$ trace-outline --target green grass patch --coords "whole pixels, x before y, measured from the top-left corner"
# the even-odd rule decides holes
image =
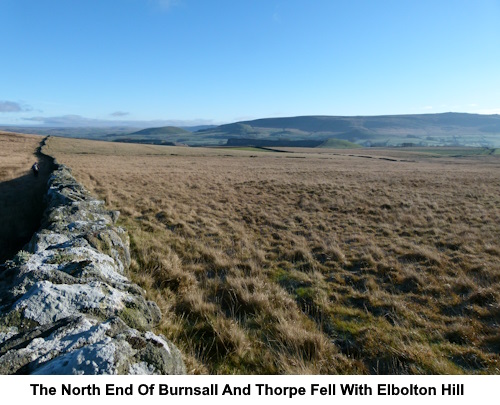
[[[344,149],[348,149],[361,148],[362,146],[358,144],[344,140],[337,139],[333,138],[330,138],[318,147],[321,148],[325,148]]]

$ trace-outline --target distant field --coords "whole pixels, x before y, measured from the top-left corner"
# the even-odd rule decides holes
[[[482,148],[460,147],[431,147],[423,148],[413,147],[408,149],[408,153],[414,153],[425,154],[431,156],[440,156],[463,157],[472,156],[493,155],[497,153],[497,149],[491,148]]]
[[[328,140],[323,143],[323,144],[318,147],[323,148],[328,148],[343,149],[347,149],[360,148],[361,146],[357,144],[345,140],[333,139],[328,139]]]
[[[28,241],[39,225],[43,209],[42,201],[46,186],[47,178],[52,168],[42,163],[40,175],[35,179],[30,169],[34,162],[39,160],[35,153],[44,137],[32,135],[23,135],[0,132],[0,264],[9,258]]]
[[[386,149],[324,150],[289,150],[285,153],[102,143],[58,138],[51,138],[45,151],[72,168],[77,179],[121,213],[120,223],[130,231],[133,254],[132,276],[160,306],[164,315],[159,331],[174,341],[183,351],[190,373],[297,373],[500,374],[500,156],[460,151],[460,157],[450,157],[456,153]]]

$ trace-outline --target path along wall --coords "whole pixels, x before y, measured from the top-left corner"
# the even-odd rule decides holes
[[[59,164],[50,179],[46,200],[47,205],[41,228],[33,237],[26,247],[0,269],[0,374],[185,374],[185,367],[178,349],[162,336],[156,335],[150,331],[160,321],[161,313],[156,304],[145,300],[143,290],[123,276],[130,263],[129,239],[126,231],[115,225],[119,212],[105,210],[103,201],[97,200],[74,179],[69,168]]]

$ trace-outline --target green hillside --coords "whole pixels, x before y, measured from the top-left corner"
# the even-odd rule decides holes
[[[191,132],[187,130],[179,127],[171,126],[166,126],[164,127],[160,127],[148,128],[131,133],[130,135],[169,135],[188,134]]]
[[[440,114],[365,116],[344,117],[340,116],[309,116],[269,118],[238,122],[199,132],[206,141],[210,142],[216,139],[232,139],[245,138],[294,141],[303,140],[327,140],[333,138],[347,141],[364,146],[461,146],[500,147],[500,116],[459,113],[444,113]]]
[[[164,127],[158,127],[148,128],[125,134],[110,134],[106,136],[107,140],[116,142],[135,143],[147,144],[170,145],[181,144],[186,142],[192,133],[189,131],[182,128],[171,126],[166,126]],[[185,138],[187,134],[188,138]]]

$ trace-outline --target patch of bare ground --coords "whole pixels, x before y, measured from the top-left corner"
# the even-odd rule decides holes
[[[43,197],[46,190],[48,177],[52,169],[49,162],[40,162],[40,156],[35,155],[43,139],[43,136],[29,135],[23,135],[4,132],[0,132],[0,263],[13,256],[28,241],[39,226],[43,210]],[[39,175],[35,177],[31,171],[31,166],[37,161],[41,163]]]
[[[121,222],[131,233],[133,252],[133,276],[161,306],[164,316],[160,330],[182,348],[191,373],[297,373],[498,374],[500,370],[500,193],[500,160],[499,156],[445,157],[438,159],[396,151],[356,151],[356,156],[303,150],[285,153],[123,145],[52,138],[46,151],[74,169],[76,178],[122,213]]]

